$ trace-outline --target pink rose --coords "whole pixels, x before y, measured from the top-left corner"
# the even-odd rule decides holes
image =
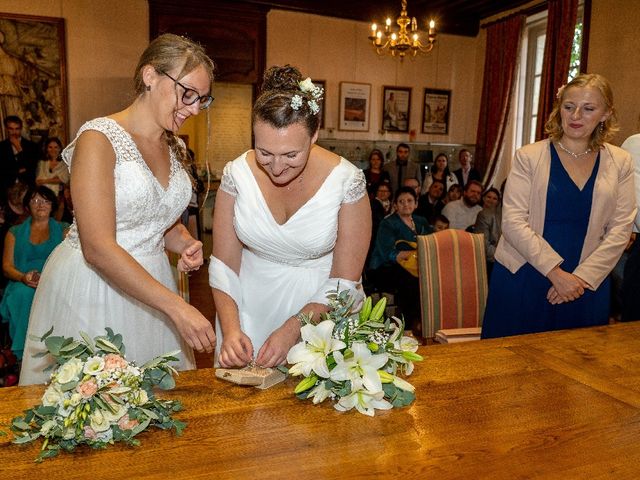
[[[137,426],[140,422],[137,420],[133,420],[129,418],[128,414],[125,414],[124,416],[120,418],[118,422],[118,426],[123,430],[130,430]]]
[[[84,429],[84,437],[89,440],[96,440],[97,436],[97,435],[94,429],[89,426],[85,426]]]
[[[89,398],[93,396],[97,392],[98,388],[97,384],[95,379],[91,378],[91,379],[85,382],[78,385],[77,390],[83,398]]]
[[[107,354],[104,358],[105,365],[103,370],[110,371],[120,368],[122,369],[128,367],[128,362],[124,358],[119,355],[115,354]]]

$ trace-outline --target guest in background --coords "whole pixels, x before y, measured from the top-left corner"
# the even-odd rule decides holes
[[[388,172],[383,170],[384,156],[380,150],[375,149],[370,152],[369,159],[369,167],[364,172],[365,177],[367,184],[367,191],[371,199],[375,198],[378,185],[383,183],[390,186],[391,180]]]
[[[502,235],[495,253],[496,261],[492,275],[482,333],[482,338],[488,338],[561,329],[607,324],[609,319],[609,274],[628,243],[636,211],[635,204],[632,159],[626,151],[607,143],[617,129],[610,83],[599,74],[581,74],[559,90],[556,103],[545,128],[550,138],[525,146],[517,151],[508,177],[503,203]]]
[[[389,186],[383,183],[378,186],[375,198],[371,202],[373,236],[372,241],[374,240],[377,229],[381,221],[393,211],[393,205],[390,199],[391,197],[391,190]]]
[[[425,235],[433,232],[433,228],[429,225],[426,219],[415,214],[417,206],[417,195],[411,187],[401,187],[395,198],[395,213],[382,220],[377,232],[374,249],[369,264],[369,276],[374,284],[380,291],[391,292],[396,292],[396,302],[404,317],[408,330],[419,326],[420,309],[418,280],[398,263],[417,253],[402,241],[416,242],[417,235]]]
[[[445,205],[453,201],[460,199],[462,196],[462,189],[460,185],[456,183],[452,185],[448,188],[447,193],[443,198],[443,202]]]
[[[481,175],[476,169],[472,167],[472,156],[470,151],[466,149],[462,149],[459,153],[459,162],[461,167],[453,172],[456,176],[458,183],[462,186],[463,190],[469,182],[473,180],[481,183],[482,179]]]
[[[426,175],[422,185],[422,194],[426,194],[431,184],[435,181],[439,181],[444,184],[444,191],[448,192],[452,186],[458,184],[458,181],[453,173],[449,171],[447,154],[441,153],[437,155],[430,172]]]
[[[483,209],[479,204],[481,200],[482,190],[482,185],[478,182],[473,180],[468,183],[464,189],[462,198],[457,200],[452,201],[446,204],[442,212],[450,221],[450,228],[464,230],[475,224],[477,213]]]
[[[36,178],[36,184],[45,186],[52,190],[59,199],[62,192],[62,186],[69,181],[69,170],[62,160],[60,156],[63,146],[61,141],[56,137],[48,138],[44,145],[44,158],[38,162]]]
[[[419,198],[420,194],[421,186],[419,181],[415,178],[406,178],[403,182],[403,187],[408,187],[413,188],[416,193],[416,194]]]
[[[484,237],[485,250],[487,266],[487,273],[490,278],[493,269],[495,250],[501,235],[501,229],[502,209],[500,201],[500,192],[491,186],[483,195],[483,209],[478,213],[473,231],[476,233],[482,233]]]
[[[33,299],[45,261],[53,250],[63,239],[65,230],[69,226],[50,218],[57,205],[57,197],[48,187],[40,186],[29,189],[24,198],[24,207],[30,216],[21,224],[11,227],[6,235],[3,253],[3,272],[8,281],[0,307],[0,314],[2,321],[9,324],[9,331],[12,341],[12,350],[18,359],[22,359],[29,316]]]
[[[70,184],[64,184],[62,196],[63,200],[62,204],[63,206],[62,213],[60,217],[60,221],[65,222],[70,224],[73,223],[74,215],[74,211],[73,202],[71,194],[71,188]]]
[[[384,171],[387,172],[390,178],[392,191],[396,191],[403,186],[404,180],[408,178],[414,178],[420,181],[419,165],[410,161],[410,146],[404,143],[400,143],[396,149],[396,160],[393,162],[388,162],[384,167]]]
[[[621,320],[625,321],[640,320],[640,240],[636,239],[628,253],[628,257],[624,266],[624,273],[622,281],[621,293],[622,301],[622,311]],[[635,199],[638,210],[635,219],[633,229],[634,232],[640,232],[640,132],[627,138],[623,143],[621,147],[631,155],[634,169],[635,187]],[[638,127],[640,131],[640,119]]]
[[[39,157],[39,150],[36,144],[22,137],[23,124],[22,119],[14,115],[5,116],[4,123],[5,127],[8,134],[8,138],[0,142],[0,200],[6,199],[6,191],[13,184],[20,181],[28,185],[33,185],[35,181],[36,167]]]
[[[430,225],[434,225],[436,217],[441,214],[444,204],[441,199],[444,194],[444,184],[440,181],[433,181],[430,186],[427,193],[424,195],[420,196],[416,213],[417,214],[427,219]]]
[[[434,229],[436,232],[445,230],[449,228],[450,223],[447,217],[441,214],[437,216],[436,217],[434,223]]]

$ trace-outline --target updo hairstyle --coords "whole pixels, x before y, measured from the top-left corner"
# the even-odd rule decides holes
[[[572,87],[593,87],[599,91],[604,101],[606,108],[611,112],[607,120],[596,127],[591,135],[589,146],[592,150],[598,150],[605,142],[609,142],[614,136],[619,129],[618,123],[615,110],[613,106],[613,94],[609,81],[601,75],[597,74],[580,74],[567,84],[559,89],[553,109],[548,120],[545,125],[545,132],[552,140],[557,141],[561,139],[564,132],[562,128],[561,110],[565,95],[568,89]]]
[[[143,79],[142,71],[145,66],[149,65],[153,67],[157,73],[167,72],[178,70],[177,74],[172,75],[178,81],[198,67],[203,66],[212,83],[214,79],[214,64],[201,45],[185,37],[167,33],[159,36],[150,43],[142,54],[135,70],[134,79],[134,88],[137,96],[143,95],[147,89]],[[189,174],[192,161],[184,145],[172,131],[165,130],[166,141],[170,149]],[[176,91],[176,111],[179,98]]]
[[[310,136],[314,135],[319,127],[320,119],[319,112],[314,114],[308,102],[315,100],[311,93],[300,90],[300,83],[303,79],[299,69],[286,64],[284,67],[274,65],[265,72],[260,93],[253,107],[252,120],[254,124],[259,120],[263,121],[277,129],[281,129],[296,123],[303,124]],[[292,99],[296,94],[304,100],[298,109],[292,108]],[[321,99],[316,99],[318,106],[321,106]]]

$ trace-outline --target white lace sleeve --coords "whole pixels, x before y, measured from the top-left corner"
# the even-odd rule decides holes
[[[231,174],[231,161],[224,166],[223,173],[221,180],[221,183],[219,188],[226,193],[235,197],[237,196],[237,190]]]
[[[366,195],[366,179],[362,170],[358,169],[351,177],[347,186],[343,199],[343,203],[354,203],[356,202]]]

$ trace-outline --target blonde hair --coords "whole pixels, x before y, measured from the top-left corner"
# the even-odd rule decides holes
[[[212,83],[214,79],[215,65],[202,46],[195,42],[185,37],[167,33],[159,36],[150,43],[142,54],[135,70],[134,79],[134,90],[137,96],[145,94],[146,86],[143,79],[143,70],[146,65],[152,66],[159,74],[179,69],[179,73],[175,77],[178,81],[195,69],[200,66],[204,67]],[[184,145],[172,131],[165,129],[165,137],[170,150],[180,162],[191,177],[190,167],[193,162]],[[176,95],[176,107],[178,100]]]
[[[594,150],[598,150],[604,143],[610,141],[619,129],[618,123],[615,110],[613,106],[613,94],[610,84],[606,78],[598,74],[580,74],[567,84],[561,87],[558,91],[557,97],[552,111],[545,125],[545,132],[553,141],[559,141],[564,134],[560,112],[565,95],[568,89],[574,87],[582,88],[587,87],[592,87],[597,89],[600,93],[610,114],[608,118],[593,130],[589,143],[589,147]]]

